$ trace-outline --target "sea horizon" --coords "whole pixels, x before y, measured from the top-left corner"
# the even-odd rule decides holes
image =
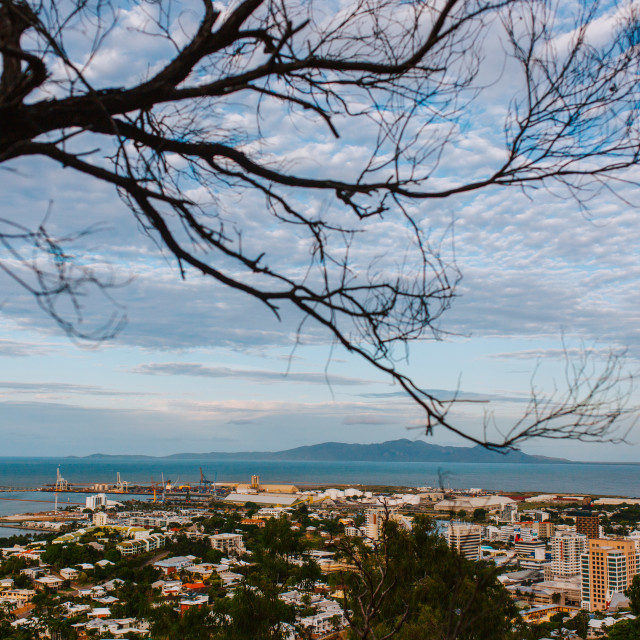
[[[186,452],[162,455],[144,454],[111,454],[95,453],[83,455],[40,456],[8,455],[0,456],[0,462],[4,460],[40,460],[47,461],[52,459],[59,460],[96,460],[101,458],[108,459],[141,459],[164,460],[175,460],[189,462],[197,461],[224,462],[231,460],[224,458],[214,458],[208,457],[211,452]],[[464,462],[455,462],[455,464],[487,464],[491,465],[500,464],[519,464],[564,465],[602,465],[640,466],[640,461],[601,461],[563,459],[559,462],[538,462],[496,463],[492,461]],[[253,458],[232,458],[232,462],[310,462],[314,463],[337,462],[343,463],[356,462],[378,462],[376,461],[339,459],[330,461],[322,460],[278,459],[280,460]],[[381,463],[396,464],[454,464],[449,461],[381,461]],[[224,454],[235,455],[243,452],[214,452]],[[202,458],[190,457],[181,458],[182,455],[187,456],[194,456],[198,455],[207,456]],[[276,453],[277,449],[272,452],[266,450],[265,453]]]
[[[630,497],[640,497],[640,479],[637,473],[637,463],[537,463],[401,462],[252,460],[179,459],[116,457],[87,459],[78,457],[0,456],[0,487],[18,487],[33,490],[55,483],[58,465],[63,477],[72,484],[115,484],[118,471],[123,481],[147,485],[162,478],[175,482],[199,484],[201,467],[208,480],[220,482],[249,482],[252,475],[260,475],[262,483],[282,483],[298,485],[365,485],[402,487],[441,486],[453,489],[479,488],[487,491],[579,494]]]

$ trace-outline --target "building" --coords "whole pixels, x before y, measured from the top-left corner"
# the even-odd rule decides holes
[[[530,522],[518,522],[513,524],[513,530],[514,542],[523,541],[538,541],[538,530],[535,526],[536,523]]]
[[[517,555],[523,558],[533,558],[537,560],[545,560],[546,546],[544,542],[533,540],[525,540],[519,537],[515,541],[515,550]]]
[[[506,503],[500,513],[500,520],[509,522],[513,522],[517,521],[518,517],[518,511],[517,504],[513,503]]]
[[[99,494],[86,497],[85,503],[87,509],[93,510],[102,508],[106,507],[108,502],[106,494],[103,493]]]
[[[194,566],[193,560],[190,557],[179,556],[159,561],[153,564],[153,566],[162,570],[165,575],[169,575],[173,573],[179,572],[184,569]],[[140,540],[139,542],[144,542],[144,540]]]
[[[577,533],[583,534],[589,539],[597,539],[601,538],[598,516],[591,515],[591,512],[584,512],[576,515],[576,529]]]
[[[137,526],[151,529],[158,528],[168,528],[171,523],[174,523],[180,525],[191,524],[191,519],[186,516],[180,516],[173,514],[152,514],[150,515],[133,515],[128,518],[128,522],[130,526]]]
[[[588,539],[584,534],[576,533],[569,531],[558,531],[550,540],[552,551],[552,572],[554,576],[561,578],[568,578],[574,576],[579,575],[581,571],[581,556],[587,551]]]
[[[260,518],[245,518],[241,520],[241,525],[246,525],[255,526],[259,528],[265,528],[266,524],[265,520]]]
[[[19,589],[12,588],[0,591],[0,602],[3,601],[15,602],[19,606],[23,606],[31,601],[36,592],[31,589]]]
[[[377,509],[368,509],[365,513],[364,531],[365,537],[371,540],[377,541],[379,538],[381,530],[382,521],[384,517],[384,511]]]
[[[640,551],[633,540],[619,539],[589,539],[587,551],[581,556],[582,598],[582,607],[590,611],[596,611],[606,609],[611,601],[613,595],[621,593],[630,585],[635,575],[639,572],[640,560]]]
[[[67,580],[76,580],[79,576],[79,571],[73,568],[64,568],[59,571],[61,577]]]
[[[551,538],[554,534],[555,530],[555,525],[551,522],[547,520],[543,521],[536,522],[539,537],[547,539]]]
[[[482,526],[478,525],[470,524],[459,522],[451,522],[448,527],[446,536],[450,547],[457,550],[463,556],[471,560],[478,560],[480,556]]]
[[[238,504],[254,503],[259,506],[268,505],[274,506],[289,507],[302,500],[302,496],[295,494],[271,493],[247,493],[231,492],[224,500],[224,502]]]
[[[164,534],[151,534],[144,537],[125,541],[117,545],[117,548],[123,556],[133,556],[159,549],[165,546],[165,542],[166,542]],[[99,562],[95,564],[101,564]]]
[[[212,535],[210,538],[212,547],[226,555],[242,555],[245,551],[245,549],[242,534],[226,533]]]
[[[93,524],[96,526],[104,526],[108,524],[108,517],[106,513],[102,512],[98,512],[93,514]]]
[[[503,512],[506,504],[517,505],[516,501],[506,496],[498,495],[487,495],[475,497],[463,497],[452,499],[443,500],[434,505],[434,509],[438,511],[457,511],[464,510],[471,513],[476,509],[481,508],[487,511],[498,511]]]
[[[47,575],[40,578],[34,579],[34,586],[38,589],[43,589],[47,588],[51,590],[56,590],[62,587],[64,583],[64,580],[55,576]]]

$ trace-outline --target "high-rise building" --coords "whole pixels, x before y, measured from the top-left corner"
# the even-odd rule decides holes
[[[606,609],[614,593],[621,593],[629,586],[640,567],[640,551],[637,547],[635,541],[626,539],[590,539],[588,545],[588,549],[581,557],[582,601],[582,607],[591,611]]]
[[[482,527],[478,525],[459,522],[453,522],[449,524],[447,532],[447,538],[450,547],[457,550],[460,554],[471,560],[478,560],[480,557]]]
[[[86,508],[94,510],[99,509],[108,505],[108,502],[106,494],[98,494],[91,496],[87,496],[85,500]]]
[[[379,539],[381,522],[383,518],[383,511],[378,509],[368,509],[365,514],[365,524],[364,522],[365,536],[370,539],[376,541]]]
[[[577,533],[583,534],[589,539],[600,539],[599,522],[599,517],[591,514],[591,512],[584,512],[576,515],[576,529]]]
[[[552,571],[554,576],[562,578],[567,578],[581,574],[581,555],[587,551],[588,540],[585,535],[572,532],[573,531],[558,531],[550,540],[552,551]]]

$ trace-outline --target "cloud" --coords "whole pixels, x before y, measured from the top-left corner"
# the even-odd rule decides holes
[[[55,382],[24,382],[0,381],[0,388],[14,393],[37,394],[77,394],[93,396],[137,396],[142,395],[151,396],[156,395],[152,392],[124,391],[113,389],[107,389],[95,386],[78,384]]]
[[[591,358],[593,357],[605,359],[611,355],[611,350],[604,348],[588,348],[582,349],[575,347],[571,347],[566,349],[556,348],[519,350],[519,351],[495,353],[486,355],[486,357],[498,359],[536,360],[547,359],[547,358],[559,360],[574,360],[586,357]]]
[[[385,425],[398,424],[398,421],[396,417],[387,416],[368,413],[363,413],[361,414],[353,414],[344,417],[343,424],[348,425]]]
[[[483,404],[493,402],[518,402],[529,401],[528,397],[523,396],[516,394],[509,394],[479,393],[461,390],[456,391],[443,389],[425,388],[424,392],[438,399],[443,402],[454,401],[461,404]],[[400,391],[396,392],[368,393],[359,394],[360,397],[376,399],[391,398],[407,398],[407,393]]]
[[[41,355],[46,355],[51,353],[52,349],[42,344],[36,343],[21,342],[3,339],[0,339],[0,356],[9,357],[25,357]]]
[[[284,373],[276,371],[253,369],[243,369],[218,366],[207,366],[196,363],[151,363],[139,365],[131,372],[148,375],[187,376],[248,380],[261,383],[280,382],[288,382],[344,386],[361,386],[371,384],[370,380],[321,373],[305,372],[294,372]]]

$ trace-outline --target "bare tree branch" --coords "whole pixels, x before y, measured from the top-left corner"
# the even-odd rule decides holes
[[[175,259],[182,277],[198,272],[260,301],[279,318],[301,314],[327,330],[335,341],[398,383],[423,411],[427,435],[438,427],[493,449],[511,449],[530,437],[620,441],[619,424],[627,419],[628,391],[620,391],[622,360],[614,356],[595,379],[585,364],[571,368],[564,388],[550,398],[536,392],[523,418],[499,437],[473,436],[451,418],[452,402],[426,392],[398,367],[395,349],[421,338],[442,336],[439,320],[452,304],[460,276],[454,261],[428,241],[428,226],[414,210],[418,203],[427,215],[429,203],[489,189],[559,186],[583,207],[596,190],[636,183],[633,171],[640,162],[638,12],[631,6],[616,7],[619,22],[602,44],[592,43],[589,29],[602,10],[597,2],[584,3],[569,31],[556,20],[560,5],[550,0],[451,0],[408,3],[397,0],[357,0],[340,7],[296,0],[242,0],[225,9],[207,0],[174,4],[200,16],[189,32],[180,32],[173,4],[145,4],[147,23],[139,32],[167,43],[172,52],[145,77],[111,86],[91,78],[92,65],[120,24],[120,12],[109,0],[58,1],[1,0],[0,5],[0,163],[37,155],[115,188],[148,234]],[[440,175],[463,137],[461,122],[483,91],[484,38],[498,38],[506,50],[504,64],[518,69],[512,92],[504,99],[503,154],[467,177]],[[301,169],[296,153],[308,140],[294,132],[293,152],[273,157],[265,144],[272,122],[262,115],[267,108],[285,118],[307,117],[335,139],[354,126],[374,131],[369,154],[355,170],[339,174]],[[216,193],[263,196],[265,224],[284,228],[307,247],[309,263],[298,272],[280,264],[267,247],[244,241],[244,229],[226,224]],[[12,262],[4,261],[1,268],[26,288],[69,334],[83,334],[56,309],[61,296],[68,295],[77,314],[80,290],[101,284],[95,273],[55,265],[49,275],[29,262],[35,281],[29,284]],[[409,248],[365,264],[354,249],[377,224],[392,216],[406,226]],[[224,121],[232,105],[240,103],[257,118],[254,130],[236,130]],[[19,227],[18,236],[45,253],[62,243],[41,228],[33,232]],[[2,236],[15,261],[23,260],[13,230]],[[71,33],[85,33],[86,50],[70,52]],[[328,203],[321,213],[308,204],[319,193]],[[184,195],[197,185],[207,195],[201,201]],[[115,330],[108,321],[105,336]]]

